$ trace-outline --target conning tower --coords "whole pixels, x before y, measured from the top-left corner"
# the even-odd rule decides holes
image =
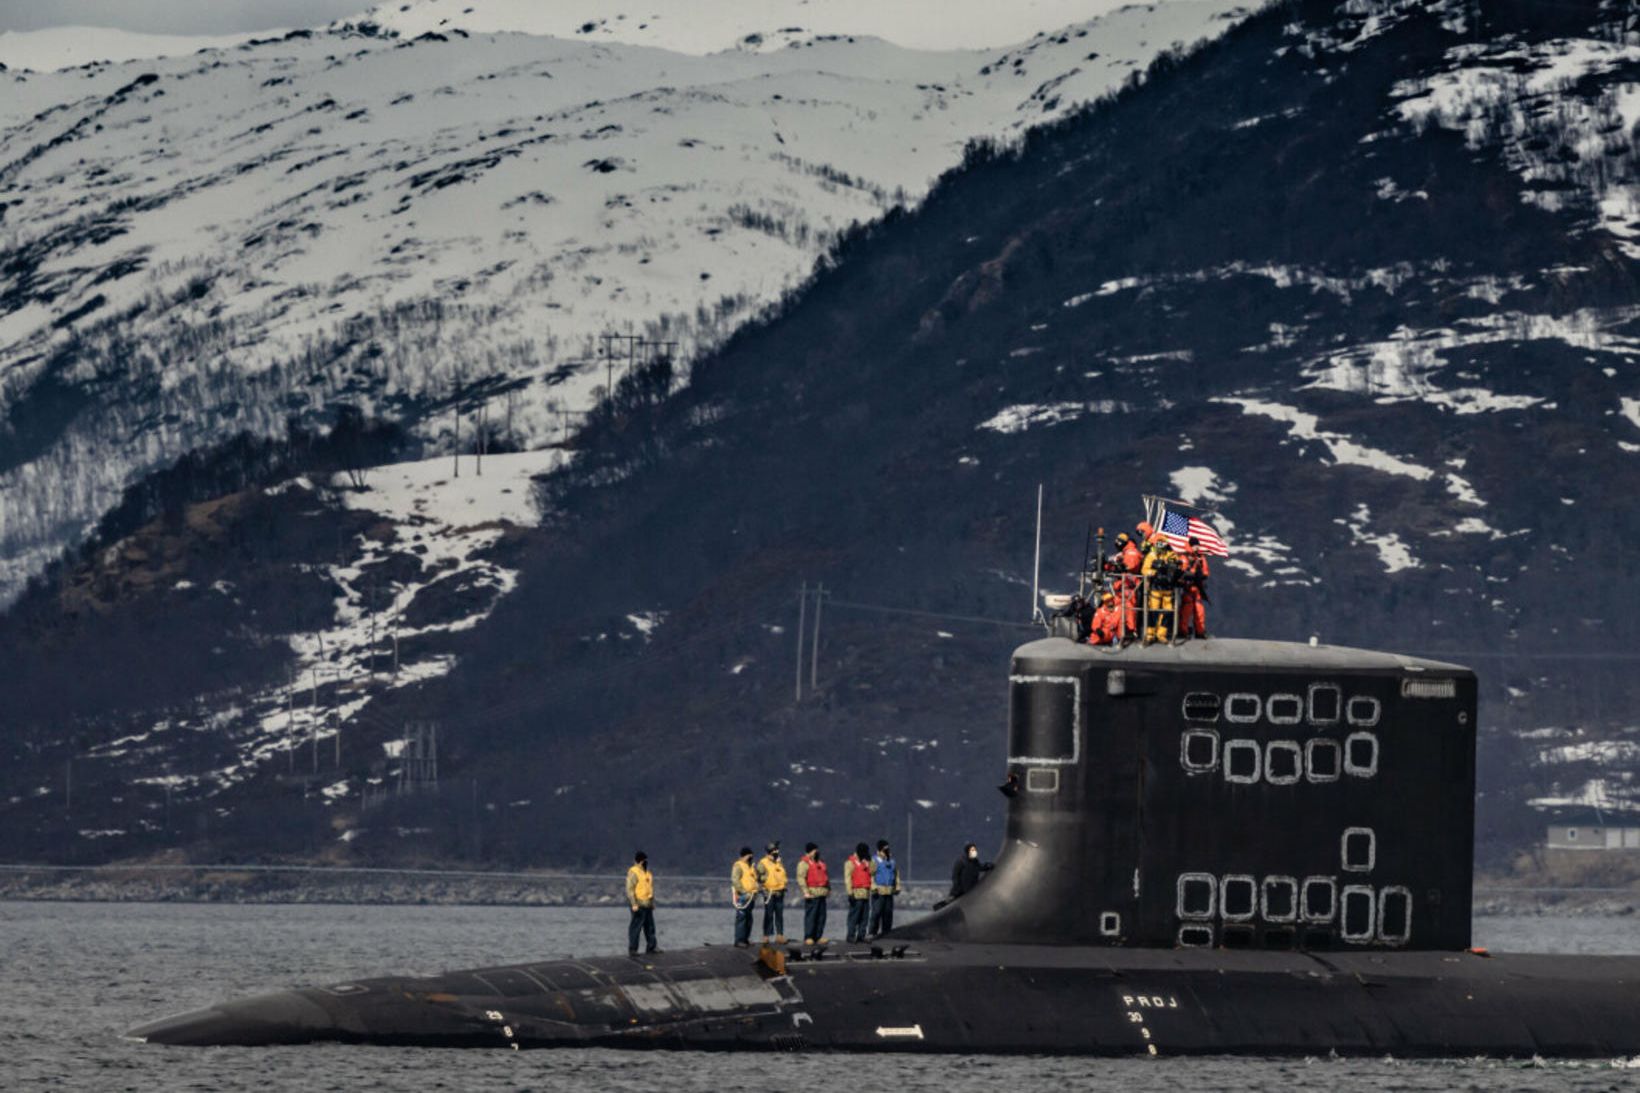
[[[976,890],[895,936],[986,942],[1267,949],[1465,949],[1470,945],[1476,697],[1474,673],[1455,665],[1347,648],[1229,639],[1114,649],[1050,637],[1023,645],[1013,653],[1007,766],[1011,791],[1004,849],[993,872]]]

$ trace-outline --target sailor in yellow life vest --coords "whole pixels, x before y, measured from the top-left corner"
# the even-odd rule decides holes
[[[1148,628],[1144,636],[1145,642],[1167,642],[1174,636],[1176,611],[1175,588],[1179,571],[1179,558],[1167,539],[1156,533],[1150,540],[1140,573],[1148,581]]]
[[[629,955],[637,955],[640,931],[645,939],[647,953],[659,952],[654,921],[654,880],[645,852],[638,850],[635,855],[634,863],[627,873],[625,886],[626,898],[632,912],[629,928]]]
[[[757,874],[764,894],[763,939],[766,944],[772,939],[777,943],[784,943],[783,916],[784,902],[788,884],[787,874],[780,860],[779,841],[771,841],[766,846],[766,854],[757,862]]]
[[[742,847],[731,871],[731,896],[735,911],[734,930],[734,943],[736,947],[749,948],[753,912],[757,895],[761,888],[756,868],[753,864],[753,850],[749,847]]]

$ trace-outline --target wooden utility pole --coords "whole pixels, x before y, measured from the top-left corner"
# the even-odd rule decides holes
[[[912,858],[912,851],[914,843],[914,815],[908,811],[907,816],[907,839],[905,857],[905,868],[900,875],[909,882]]]
[[[823,583],[817,585],[815,593],[816,608],[814,618],[814,628],[811,646],[811,672],[810,679],[811,693],[817,690],[818,651],[820,640],[820,633],[823,598],[827,594],[824,589]]]
[[[800,614],[797,629],[796,686],[794,702],[800,703],[802,695],[803,661],[803,647],[806,624],[806,606],[808,595],[806,580],[801,587],[799,597]]]
[[[318,723],[317,700],[318,684],[317,667],[312,668],[312,695],[310,709],[310,736],[312,773],[318,773]]]

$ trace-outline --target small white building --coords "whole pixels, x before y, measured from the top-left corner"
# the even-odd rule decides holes
[[[1547,848],[1551,850],[1582,851],[1601,851],[1640,850],[1640,827],[1617,826],[1597,822],[1589,824],[1554,824],[1547,828]]]

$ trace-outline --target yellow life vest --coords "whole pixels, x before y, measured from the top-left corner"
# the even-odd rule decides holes
[[[746,895],[755,895],[759,890],[759,884],[755,869],[748,863],[738,859],[734,863],[732,869],[732,885],[738,893]]]
[[[633,899],[641,904],[652,901],[654,897],[654,890],[653,875],[651,871],[641,869],[635,864],[629,870],[629,874],[633,879]]]
[[[758,863],[764,874],[764,890],[770,894],[785,892],[788,886],[787,875],[783,864],[770,857],[766,856]]]

